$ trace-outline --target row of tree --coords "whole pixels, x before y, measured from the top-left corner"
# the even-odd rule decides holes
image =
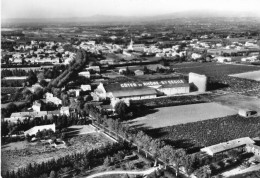
[[[28,71],[21,69],[15,68],[17,69],[12,70],[8,69],[3,69],[1,72],[1,78],[12,76],[25,76],[29,75],[29,71]]]

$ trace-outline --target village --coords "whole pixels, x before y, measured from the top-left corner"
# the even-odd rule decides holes
[[[173,30],[149,30],[149,24],[144,29],[137,25],[125,30],[126,27],[110,26],[103,27],[102,33],[98,31],[82,37],[70,28],[58,31],[54,28],[47,28],[37,31],[36,36],[32,37],[33,30],[2,31],[1,42],[1,117],[2,161],[1,175],[7,178],[12,177],[76,177],[108,175],[121,175],[125,177],[223,177],[259,175],[260,163],[260,58],[259,33],[253,32],[222,34],[218,33],[193,33],[186,35]],[[36,39],[39,34],[48,36],[55,34],[54,40]]]

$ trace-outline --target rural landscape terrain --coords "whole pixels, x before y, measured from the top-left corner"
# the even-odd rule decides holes
[[[254,178],[260,178],[260,18],[251,14],[199,12],[178,12],[161,15],[139,16],[123,16],[95,15],[87,17],[69,17],[66,12],[62,18],[49,18],[50,14],[61,13],[72,5],[69,0],[60,5],[61,9],[56,9],[54,0],[49,14],[29,18],[28,12],[23,11],[22,16],[14,18],[3,18],[1,22],[1,177],[6,178],[139,178]],[[21,8],[36,7],[31,13],[36,13],[37,9],[46,10],[44,2],[37,1],[40,5],[17,2]],[[85,3],[76,1],[75,8],[87,8],[90,13],[98,8],[92,8],[94,2],[87,7]],[[12,14],[13,10],[9,11],[10,3],[4,0],[3,7],[4,16]],[[138,2],[125,0],[130,4],[121,4],[120,8],[127,7],[128,12]],[[99,8],[109,8],[111,4],[105,2]],[[154,1],[154,8],[166,8]],[[140,1],[140,7],[145,5]],[[17,13],[22,11],[17,7]],[[71,15],[76,10],[70,10]]]

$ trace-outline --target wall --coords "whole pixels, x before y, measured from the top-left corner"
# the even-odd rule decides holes
[[[191,85],[191,87],[194,91],[194,89],[200,92],[204,92],[208,89],[206,89],[207,81],[207,77],[204,75],[202,75],[194,73],[189,73],[189,82]]]

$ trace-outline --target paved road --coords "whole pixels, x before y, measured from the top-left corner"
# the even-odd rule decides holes
[[[99,177],[105,175],[111,175],[120,174],[139,175],[147,175],[153,172],[158,169],[158,167],[154,167],[143,171],[108,171],[99,173],[89,176],[85,177],[88,178],[92,178]]]

